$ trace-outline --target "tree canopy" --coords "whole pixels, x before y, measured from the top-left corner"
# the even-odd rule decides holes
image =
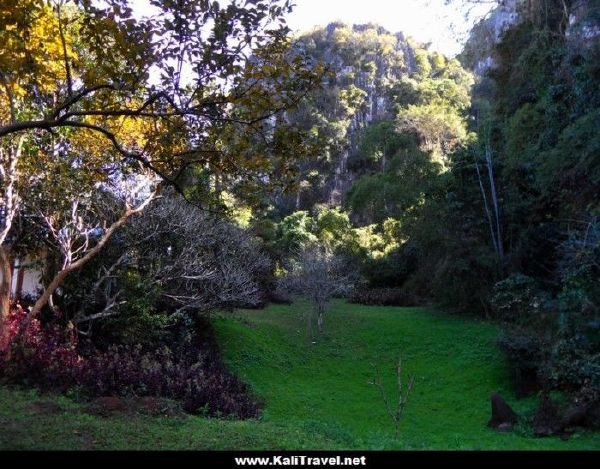
[[[282,121],[274,132],[272,121],[289,109],[320,81],[323,66],[290,47],[284,15],[290,8],[289,1],[233,1],[224,6],[204,0],[184,2],[151,1],[148,15],[135,14],[128,0],[101,2],[85,0],[11,0],[0,13],[0,34],[3,45],[0,55],[0,241],[6,260],[20,232],[14,221],[26,212],[29,220],[37,220],[61,248],[65,261],[58,275],[67,274],[100,250],[107,238],[132,215],[138,214],[167,183],[202,207],[210,208],[223,190],[235,191],[241,198],[259,187],[285,185],[293,172],[296,159],[309,151],[302,133]],[[101,215],[96,203],[107,190],[122,199],[121,212],[114,216]],[[202,192],[188,190],[190,176],[207,174]],[[146,183],[129,187],[127,181],[141,178]],[[43,294],[36,311],[49,299]],[[56,286],[57,276],[49,286],[49,295]],[[3,280],[2,297],[6,302],[6,285]],[[131,193],[122,198],[126,186]]]

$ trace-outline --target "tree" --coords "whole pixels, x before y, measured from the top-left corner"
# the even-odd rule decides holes
[[[0,180],[2,184],[0,188],[1,193],[0,204],[0,312],[8,312],[10,296],[10,291],[12,284],[12,268],[9,251],[5,247],[5,242],[12,228],[14,218],[19,209],[19,200],[17,182],[18,182],[17,163],[20,159],[23,148],[24,137],[16,139],[16,143],[10,142],[0,147]]]
[[[466,126],[463,117],[455,110],[436,102],[424,105],[411,105],[407,108],[400,111],[397,118],[397,129],[401,132],[413,132],[418,136],[424,150],[430,151],[436,153],[437,158],[443,161],[448,152],[462,140],[466,139]]]
[[[221,308],[230,308],[238,306],[255,306],[263,300],[263,292],[258,280],[271,269],[271,262],[263,253],[258,241],[241,228],[192,206],[182,203],[181,197],[170,195],[156,202],[143,217],[136,218],[127,231],[127,245],[131,247],[137,268],[150,284],[156,284],[164,301],[171,304],[175,313],[191,311],[206,312]]]
[[[403,151],[400,151],[389,160],[386,172],[362,176],[356,180],[347,195],[347,204],[352,210],[353,214],[369,222],[381,222],[391,216],[400,219],[411,216],[411,210],[420,204],[432,183],[438,176],[441,170],[441,165],[433,161],[429,154],[417,148],[413,147]]]
[[[489,203],[486,189],[484,188],[484,184],[478,161],[475,162],[476,173],[482,197],[485,212],[490,231],[493,247],[501,262],[504,262],[504,245],[502,237],[502,229],[499,202],[494,175],[494,168],[492,158],[492,151],[488,142],[485,145],[485,165],[487,170],[487,174],[490,198]]]
[[[395,131],[393,122],[389,121],[382,121],[369,126],[365,131],[359,147],[359,151],[362,158],[376,162],[380,162],[380,171],[385,173],[386,167],[386,163],[396,152],[401,145],[401,138]]]
[[[28,195],[28,183],[39,175],[39,156],[60,160],[65,150],[78,153],[77,169],[83,174],[103,180],[102,158],[107,155],[113,171],[121,174],[152,173],[184,193],[182,185],[193,168],[202,168],[217,176],[221,185],[229,181],[245,188],[254,175],[262,183],[275,168],[283,179],[292,171],[294,158],[306,150],[301,135],[288,126],[272,133],[270,119],[296,104],[320,79],[321,68],[289,50],[284,15],[291,8],[288,0],[233,1],[224,6],[204,0],[182,2],[150,1],[157,14],[136,18],[127,0],[98,3],[87,0],[11,0],[0,9],[0,34],[3,45],[0,55],[0,167],[2,272],[10,265],[10,233],[22,199]],[[122,217],[102,230],[106,239],[144,205],[127,207]],[[69,272],[80,267],[105,245],[99,240],[94,249],[71,266]],[[6,314],[8,276],[0,287],[2,314]],[[249,144],[260,140],[258,148]],[[61,284],[53,280],[49,286]]]
[[[300,250],[292,261],[287,274],[280,281],[279,288],[287,292],[308,297],[312,306],[312,310],[306,313],[307,340],[311,340],[313,336],[313,315],[317,318],[318,331],[322,334],[324,330],[324,317],[327,305],[334,296],[348,293],[352,289],[354,282],[353,275],[344,259],[331,253],[317,244],[311,244]]]
[[[206,312],[240,306],[255,306],[264,300],[260,281],[272,267],[269,259],[263,252],[258,242],[245,231],[229,222],[219,219],[192,205],[184,203],[180,195],[170,192],[157,200],[141,215],[132,220],[111,243],[106,256],[87,273],[88,281],[72,286],[69,300],[73,308],[79,310],[73,319],[76,324],[86,326],[88,335],[95,321],[124,314],[130,307],[130,300],[127,296],[126,288],[129,278],[138,278],[143,295],[153,299],[156,308],[171,315]]]
[[[302,250],[308,244],[316,242],[317,238],[314,233],[314,221],[306,211],[297,211],[283,218],[277,227],[277,244],[282,255],[286,255],[292,252]]]
[[[31,310],[31,317],[37,316],[48,303],[53,307],[53,293],[61,286],[68,275],[82,267],[100,252],[117,230],[121,228],[133,217],[142,213],[158,196],[160,187],[152,173],[149,175],[135,174],[123,177],[113,174],[102,182],[96,182],[96,178],[86,181],[87,174],[79,171],[73,161],[67,160],[57,169],[55,160],[46,171],[40,172],[40,178],[32,187],[31,200],[27,202],[34,219],[47,234],[47,245],[58,255],[59,261],[56,269],[51,265],[46,266],[49,280]],[[58,176],[52,173],[58,169]]]
[[[343,211],[338,208],[331,208],[320,206],[317,209],[315,224],[315,230],[321,243],[336,252],[347,251],[352,247],[354,235],[348,213]]]
[[[384,404],[386,412],[390,418],[394,423],[396,440],[400,434],[400,426],[405,408],[408,402],[408,398],[412,391],[414,385],[415,377],[411,376],[407,385],[403,385],[402,368],[402,360],[399,356],[395,370],[396,374],[396,405],[393,406],[383,384],[380,370],[378,365],[374,364],[375,375],[373,379],[370,383],[378,388]]]

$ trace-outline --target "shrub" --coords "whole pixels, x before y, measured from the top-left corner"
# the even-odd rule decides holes
[[[561,246],[560,291],[553,293],[541,288],[535,280],[524,275],[516,274],[497,284],[492,302],[496,315],[505,322],[503,335],[499,343],[507,354],[516,377],[517,394],[526,395],[535,390],[525,382],[534,380],[546,390],[558,389],[566,392],[578,401],[596,405],[600,402],[600,322],[598,318],[598,282],[598,237],[592,232],[596,225],[591,224],[584,236],[573,235]]]
[[[15,304],[7,318],[8,334],[7,347],[0,351],[0,377],[6,382],[62,391],[77,387],[85,397],[111,396],[162,397],[181,401],[186,412],[219,417],[256,418],[260,409],[244,383],[228,372],[214,350],[202,354],[190,334],[173,349],[165,346],[152,350],[145,349],[141,346],[111,346],[104,351],[93,348],[83,357],[80,353],[77,337],[72,327],[65,328],[56,321],[45,325],[36,319],[29,319],[27,311]]]
[[[254,418],[258,416],[258,407],[255,401],[251,398],[246,385],[240,381],[220,364],[216,365],[212,364],[199,352],[184,354],[175,353],[167,347],[145,352],[140,346],[113,346],[103,353],[99,353],[89,358],[86,366],[82,368],[76,382],[89,394],[95,396],[114,395],[125,396],[145,396],[162,397],[182,401],[184,410],[190,413],[242,418]]]
[[[291,305],[293,302],[292,298],[288,295],[287,295],[280,291],[275,290],[268,292],[268,299],[270,303],[276,304]]]
[[[57,321],[44,325],[37,319],[28,319],[28,313],[19,305],[13,305],[6,319],[7,335],[5,348],[0,351],[0,376],[11,381],[21,382],[25,384],[33,384],[44,388],[65,389],[71,385],[76,374],[85,364],[84,360],[80,357],[77,351],[78,343],[76,333],[71,326],[64,328]]]
[[[527,397],[536,393],[542,385],[541,367],[545,360],[545,350],[547,350],[547,344],[539,337],[527,331],[513,327],[509,329],[505,329],[501,335],[499,341],[499,345],[506,355],[512,374],[516,397],[519,398]]]
[[[494,295],[491,302],[496,317],[512,324],[529,324],[536,322],[545,317],[545,313],[549,308],[549,296],[539,288],[535,280],[528,276],[518,273],[510,276],[506,279],[496,284],[494,288]]]
[[[419,303],[418,299],[401,288],[377,288],[373,289],[355,289],[348,301],[351,303],[367,305],[388,306],[414,306]]]
[[[548,361],[544,363],[541,371],[545,379],[554,387],[565,390],[576,395],[580,401],[595,403],[600,402],[600,356],[597,348],[590,343],[585,336],[578,335],[561,338],[551,350]]]
[[[393,251],[389,255],[373,259],[368,257],[363,264],[361,270],[362,275],[364,276],[371,288],[385,288],[395,287],[402,284],[406,281],[410,274],[414,272],[417,260],[410,249],[406,249],[401,253],[398,251]]]

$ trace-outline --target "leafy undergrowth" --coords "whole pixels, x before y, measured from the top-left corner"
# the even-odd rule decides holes
[[[103,417],[85,413],[84,406],[66,398],[0,387],[0,448],[93,449],[328,449],[351,448],[386,449],[600,449],[600,434],[578,433],[566,442],[556,438],[534,439],[523,426],[511,433],[499,433],[485,427],[490,413],[489,395],[498,390],[523,415],[531,415],[536,399],[518,401],[512,400],[507,371],[501,354],[494,345],[497,334],[495,326],[419,308],[368,307],[340,302],[334,304],[326,319],[326,334],[315,345],[307,343],[300,315],[309,305],[301,302],[291,306],[273,306],[261,311],[240,311],[234,316],[216,317],[214,325],[228,365],[252,386],[266,404],[261,420],[231,421],[195,417],[153,417],[140,414]],[[403,359],[405,372],[417,378],[404,417],[399,441],[393,438],[393,426],[386,414],[376,389],[368,383],[373,377],[372,363],[378,362],[391,393],[394,385],[393,366],[399,352]]]

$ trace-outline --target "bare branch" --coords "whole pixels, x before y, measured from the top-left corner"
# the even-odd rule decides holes
[[[395,370],[396,374],[396,393],[397,395],[395,408],[392,408],[389,398],[382,381],[378,364],[373,365],[375,373],[374,379],[369,383],[373,385],[379,390],[388,416],[393,420],[395,427],[395,437],[398,438],[400,434],[400,425],[404,411],[408,402],[408,398],[412,391],[415,381],[414,376],[410,376],[408,385],[404,388],[402,377],[402,361],[399,356]]]
[[[288,293],[309,297],[313,307],[313,312],[317,317],[318,332],[323,334],[325,309],[330,300],[337,295],[347,294],[352,288],[355,282],[353,273],[348,267],[344,259],[317,245],[309,245],[298,252],[288,269],[288,274],[279,281],[278,288]],[[307,313],[307,340],[312,341],[311,313]]]

